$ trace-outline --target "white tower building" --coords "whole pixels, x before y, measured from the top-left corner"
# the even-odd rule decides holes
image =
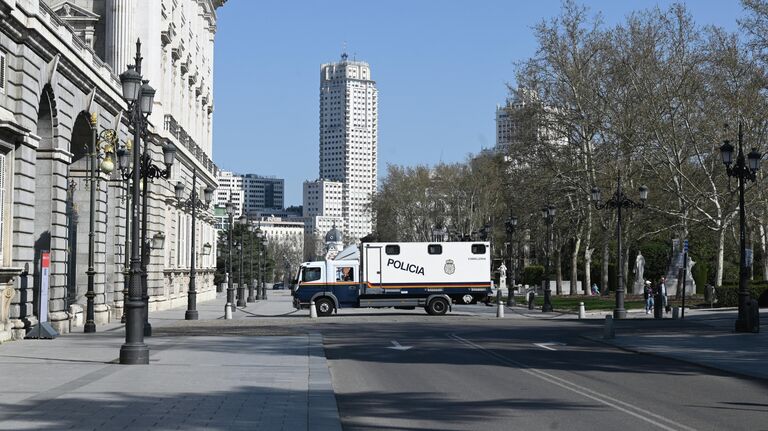
[[[372,217],[368,210],[372,194],[376,192],[377,182],[377,146],[378,142],[377,121],[377,91],[375,83],[371,78],[370,66],[366,62],[350,60],[345,52],[338,63],[322,64],[321,69],[320,92],[320,133],[319,146],[320,151],[319,174],[320,179],[341,183],[341,214],[344,224],[342,228],[348,238],[353,240],[367,235],[372,232]]]

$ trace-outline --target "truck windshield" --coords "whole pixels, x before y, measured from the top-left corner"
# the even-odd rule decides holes
[[[310,282],[320,280],[321,276],[321,268],[317,268],[305,267],[302,272],[302,277],[301,282]]]

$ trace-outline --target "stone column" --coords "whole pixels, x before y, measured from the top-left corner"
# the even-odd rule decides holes
[[[106,0],[106,32],[105,51],[106,61],[112,68],[114,73],[118,75],[126,70],[128,64],[132,64],[135,53],[135,45],[136,39],[133,18],[135,10],[135,0]]]

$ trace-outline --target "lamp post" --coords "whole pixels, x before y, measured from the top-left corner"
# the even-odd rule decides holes
[[[639,194],[640,202],[635,202],[625,195],[622,189],[620,172],[617,176],[617,188],[613,196],[609,200],[604,203],[601,202],[601,196],[599,188],[593,187],[591,193],[592,200],[596,209],[616,209],[617,213],[617,230],[616,228],[618,261],[617,272],[618,284],[615,295],[615,307],[613,315],[615,319],[625,319],[627,314],[624,304],[625,292],[626,291],[623,270],[622,233],[622,209],[640,209],[644,208],[648,193],[648,188],[643,185],[639,187]]]
[[[256,235],[257,227],[252,223],[248,225],[248,232],[251,239],[249,242],[248,253],[249,251],[249,259],[248,296],[245,302],[256,302],[256,297],[254,293],[256,288],[253,272],[254,248],[255,243],[254,238],[258,239]]]
[[[110,129],[105,130],[99,135],[97,130],[98,120],[98,114],[94,112],[90,118],[91,134],[89,162],[90,203],[88,261],[87,277],[86,308],[86,322],[84,326],[84,333],[91,333],[96,332],[94,309],[95,292],[94,287],[95,270],[94,266],[95,256],[95,229],[96,207],[96,194],[98,186],[97,170],[98,152],[104,150],[105,156],[99,167],[99,171],[109,174],[113,171],[114,165],[111,156],[114,152],[117,142],[117,134]]]
[[[138,185],[141,178],[141,173],[139,167],[141,137],[146,120],[145,115],[148,117],[152,110],[154,91],[147,83],[142,86],[140,44],[138,40],[135,61],[135,65],[130,65],[127,70],[120,75],[123,97],[128,103],[128,108],[133,129],[133,152],[134,168],[132,174],[133,183],[132,210],[132,225],[136,227],[139,220],[139,190]],[[134,228],[131,232],[131,261],[129,297],[125,304],[126,312],[126,341],[120,348],[120,364],[149,364],[149,349],[143,340],[143,310],[145,306],[142,300],[141,269],[141,259],[139,248],[139,231]]]
[[[180,206],[184,207],[190,210],[192,217],[190,264],[190,269],[188,295],[188,307],[185,316],[185,320],[198,320],[198,312],[196,309],[196,270],[195,266],[196,250],[196,214],[198,209],[205,210],[208,208],[212,199],[213,189],[208,185],[204,190],[204,200],[200,200],[198,197],[196,181],[197,177],[196,167],[193,167],[193,173],[191,194],[188,200],[183,200],[184,185],[180,180],[175,187],[175,194]],[[210,244],[205,244],[208,248],[205,254],[210,253]]]
[[[248,221],[246,215],[241,215],[238,219],[238,223],[241,227],[240,234],[240,238],[238,248],[240,256],[239,281],[237,291],[237,299],[236,303],[238,307],[246,307],[245,289],[243,273],[243,258],[244,250],[246,247],[246,238]]]
[[[738,129],[738,152],[735,166],[732,167],[734,147],[726,139],[720,148],[722,160],[726,168],[727,176],[738,178],[739,196],[739,214],[740,258],[738,304],[738,317],[735,323],[735,332],[756,332],[758,326],[748,314],[748,304],[751,300],[749,289],[748,266],[746,255],[746,242],[745,235],[746,223],[744,194],[745,190],[745,184],[747,180],[755,182],[757,178],[756,174],[759,169],[762,155],[755,148],[747,155],[746,160],[743,151],[743,137],[742,124],[740,121]]]
[[[257,268],[255,276],[253,282],[255,286],[255,300],[261,300],[262,296],[261,283],[260,284],[261,276],[261,272],[262,266],[261,262],[262,250],[262,240],[264,233],[260,227],[260,221],[258,225],[255,230],[256,244],[256,257]]]
[[[232,313],[235,309],[234,304],[235,303],[233,281],[233,264],[232,257],[233,239],[234,217],[235,209],[234,205],[231,201],[227,203],[226,209],[228,217],[228,251],[229,271],[229,275],[227,278],[227,301],[225,305],[225,319],[232,319]]]
[[[507,306],[515,306],[514,292],[516,269],[516,249],[513,242],[514,238],[514,234],[518,220],[516,216],[510,215],[505,222],[505,227],[507,235],[507,241],[508,247],[512,250],[509,254],[510,264],[511,283],[508,289],[508,295]]]
[[[542,312],[552,312],[553,308],[551,301],[550,274],[550,253],[551,231],[551,226],[553,222],[556,211],[555,207],[551,205],[548,205],[542,208],[542,213],[546,226],[546,236],[545,251],[546,257],[545,274],[544,303],[542,307]]]
[[[267,300],[266,277],[267,272],[266,271],[266,267],[267,263],[268,255],[266,247],[266,235],[264,235],[261,242],[262,244],[262,253],[263,259],[261,285],[261,300]]]

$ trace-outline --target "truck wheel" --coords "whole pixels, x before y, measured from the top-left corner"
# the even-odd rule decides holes
[[[324,298],[319,298],[315,300],[315,304],[318,316],[330,316],[335,308],[332,300],[328,298],[322,297]]]
[[[448,311],[449,305],[445,298],[433,298],[428,304],[426,308],[427,313],[431,315],[444,315]]]

